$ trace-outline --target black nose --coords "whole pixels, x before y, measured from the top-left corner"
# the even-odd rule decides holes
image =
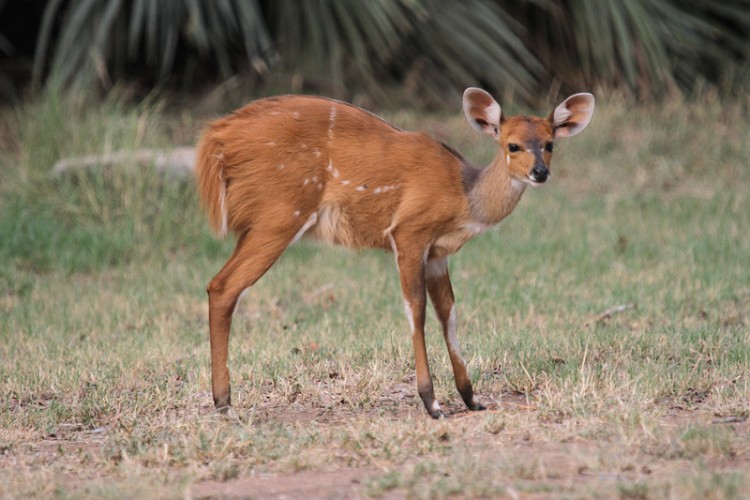
[[[531,176],[535,182],[544,182],[548,179],[549,175],[549,171],[545,165],[539,165],[534,167],[531,173]]]

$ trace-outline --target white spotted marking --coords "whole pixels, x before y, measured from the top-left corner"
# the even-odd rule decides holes
[[[330,159],[326,168],[331,173],[334,178],[338,179],[340,176],[340,174],[337,169],[333,166],[332,161]],[[347,185],[350,181],[346,181]],[[344,183],[342,180],[342,184]]]
[[[343,185],[348,185],[352,182],[349,180],[342,180],[341,183]]]
[[[293,112],[292,114],[293,118],[298,119],[299,119],[300,115],[300,113],[298,112]]]
[[[300,212],[301,211],[298,210],[294,211],[293,215],[296,217],[299,217],[300,213]]]
[[[269,146],[274,146],[276,145],[275,141],[268,141],[266,144]]]
[[[282,163],[277,166],[278,171],[279,170],[283,170],[285,168],[285,164]]]
[[[376,187],[373,192],[376,194],[381,194],[379,193],[383,192],[383,188],[381,187]]]
[[[311,180],[311,182],[315,183],[316,181],[317,183],[318,178],[317,176],[313,176]]]
[[[317,222],[317,212],[313,212],[311,215],[296,234],[290,243],[291,245],[298,241],[311,226]]]
[[[313,154],[317,157],[319,157],[321,156],[321,152],[319,148],[314,148],[313,150]]]
[[[309,178],[305,178],[303,184],[303,186],[305,186],[309,184],[310,183],[310,179]]]
[[[329,114],[329,126],[327,134],[328,135],[328,139],[330,142],[333,138],[333,129],[337,111],[336,106],[332,106],[330,111]]]
[[[361,192],[366,190],[367,188],[366,186],[362,185],[355,187],[355,189],[356,191]]]
[[[320,190],[324,189],[323,188],[323,183],[318,183],[317,185],[317,189]]]

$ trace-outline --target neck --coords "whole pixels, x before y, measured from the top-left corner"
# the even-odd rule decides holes
[[[471,215],[475,222],[488,225],[497,224],[511,213],[518,203],[524,191],[526,184],[511,178],[504,158],[501,152],[489,166],[479,172],[476,181],[468,192],[468,196]]]

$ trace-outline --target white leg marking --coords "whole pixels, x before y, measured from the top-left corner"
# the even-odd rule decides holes
[[[410,331],[411,331],[413,335],[415,331],[415,324],[413,315],[413,311],[410,304],[409,303],[405,298],[404,301],[404,307],[408,322],[410,327]]]
[[[397,268],[399,267],[398,260],[398,250],[394,239],[392,233],[388,232],[388,236],[389,238],[396,263]]]
[[[414,334],[415,328],[414,318],[413,314],[413,310],[409,302],[404,298],[404,308],[411,332]],[[396,263],[397,268],[400,272],[398,257],[399,256],[398,249],[392,234],[390,232],[388,235]]]
[[[316,223],[317,219],[317,212],[313,212],[312,214],[296,234],[290,243],[291,245],[297,242],[312,225]]]
[[[447,335],[448,347],[451,352],[461,359],[462,363],[466,364],[465,363],[462,357],[461,349],[457,337],[456,332],[456,328],[457,318],[455,305],[456,304],[452,305],[447,323]]]
[[[434,400],[432,404],[432,413],[440,412],[442,411],[440,406],[436,399]]]
[[[444,276],[448,271],[448,260],[446,256],[444,258],[429,260],[427,262],[425,270],[425,278],[427,279],[439,277]]]

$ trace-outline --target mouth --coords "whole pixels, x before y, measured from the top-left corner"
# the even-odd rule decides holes
[[[524,182],[534,187],[536,187],[540,186],[545,183],[548,179],[548,176],[543,179],[537,178],[530,175],[523,179],[523,183]]]

